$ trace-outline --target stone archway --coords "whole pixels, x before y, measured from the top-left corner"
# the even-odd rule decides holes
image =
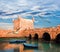
[[[58,34],[57,35],[55,39],[56,42],[59,43],[60,43],[60,33]]]
[[[42,37],[44,39],[42,40],[50,41],[51,38],[49,33],[47,32],[45,32]]]
[[[38,35],[39,34],[35,33],[34,38],[36,40],[38,40]]]

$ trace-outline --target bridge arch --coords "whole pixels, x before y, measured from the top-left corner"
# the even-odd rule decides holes
[[[38,40],[38,33],[35,33],[34,35],[34,39]]]
[[[28,38],[31,39],[32,39],[32,35],[30,33]]]
[[[42,38],[47,41],[50,41],[51,39],[50,34],[48,32],[44,32]]]
[[[56,42],[59,43],[60,43],[60,33],[58,34],[57,35],[55,39]]]

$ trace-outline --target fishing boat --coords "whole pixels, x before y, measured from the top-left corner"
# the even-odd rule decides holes
[[[12,40],[10,41],[8,42],[10,43],[26,43],[26,40]]]
[[[23,43],[24,47],[27,48],[38,48],[38,45],[33,44]]]

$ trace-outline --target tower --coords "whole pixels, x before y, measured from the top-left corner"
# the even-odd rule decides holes
[[[32,29],[34,28],[34,17],[31,21],[31,19],[27,19],[21,18],[19,15],[17,19],[13,21],[14,25],[14,30],[18,31],[19,30]]]

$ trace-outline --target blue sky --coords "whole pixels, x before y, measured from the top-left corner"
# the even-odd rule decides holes
[[[18,15],[23,16],[21,17],[28,19],[26,18],[31,19],[32,19],[32,16],[34,16],[35,22],[34,23],[34,27],[37,28],[51,27],[56,26],[60,24],[60,2],[56,0],[0,0],[0,28],[4,28],[2,29],[6,28],[4,29],[13,28],[13,24],[12,20],[18,17]]]

